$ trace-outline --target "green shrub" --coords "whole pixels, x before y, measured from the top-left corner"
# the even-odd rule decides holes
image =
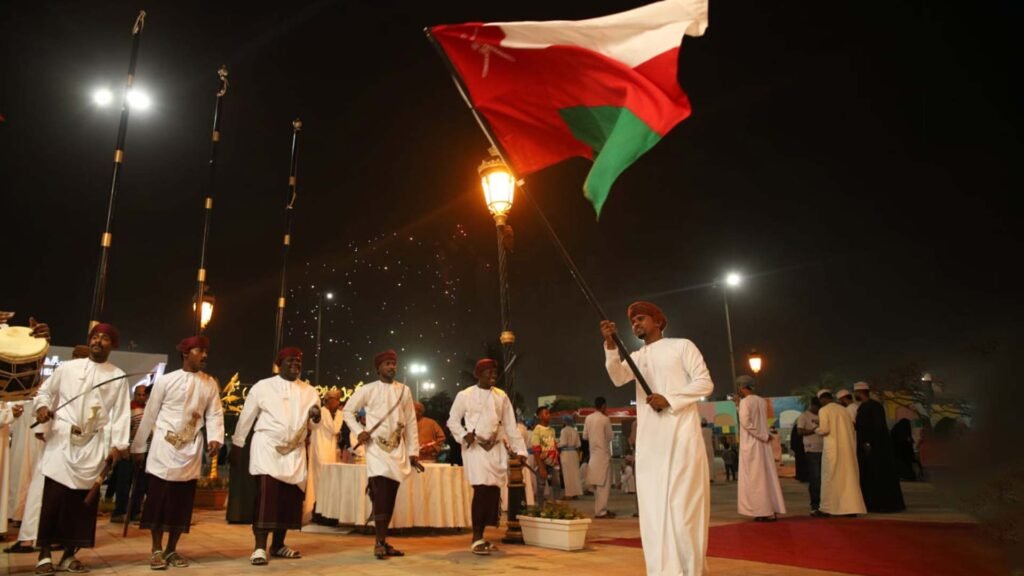
[[[519,513],[523,516],[552,519],[563,519],[568,520],[584,518],[583,514],[566,503],[557,501],[547,501],[541,506],[533,506],[527,507]]]

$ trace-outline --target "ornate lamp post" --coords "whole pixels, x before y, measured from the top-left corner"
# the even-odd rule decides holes
[[[508,256],[512,248],[513,233],[511,227],[507,225],[507,216],[513,205],[516,182],[515,177],[492,149],[492,157],[482,162],[478,169],[487,206],[494,219],[497,233],[500,304],[500,312],[502,328],[499,338],[503,348],[503,366],[508,367],[514,355],[515,336],[511,328],[508,271]],[[509,457],[508,478],[508,506],[507,531],[502,540],[506,543],[523,543],[522,533],[517,518],[521,502],[525,497],[525,487],[523,481],[523,462],[518,458]],[[511,400],[514,382],[513,373],[510,371],[503,374],[504,384]]]

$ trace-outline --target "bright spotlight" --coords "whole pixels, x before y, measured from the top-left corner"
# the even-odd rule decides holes
[[[141,110],[147,109],[151,105],[151,101],[148,95],[143,92],[135,90],[129,91],[127,96],[128,104],[133,108],[137,108]]]
[[[735,287],[740,285],[742,281],[742,277],[738,273],[732,272],[734,273],[729,273],[726,277],[726,283],[728,286]]]
[[[93,95],[93,99],[94,103],[100,106],[106,106],[110,104],[113,99],[113,95],[110,89],[102,88],[95,91]]]
[[[327,292],[325,295],[326,299],[328,300],[332,300],[334,296],[332,292]]]

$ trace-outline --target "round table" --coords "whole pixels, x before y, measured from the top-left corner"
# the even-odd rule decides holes
[[[467,481],[462,467],[435,463],[424,463],[424,473],[413,472],[399,487],[391,528],[423,527],[452,528],[472,527],[471,500],[472,490]],[[336,519],[342,524],[361,525],[373,523],[371,502],[366,493],[367,477],[365,464],[322,464],[316,490],[316,512],[328,518]]]

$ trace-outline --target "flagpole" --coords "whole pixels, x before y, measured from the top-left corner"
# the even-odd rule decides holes
[[[288,188],[285,210],[285,226],[283,238],[283,248],[280,289],[277,304],[277,311],[275,331],[274,358],[282,346],[285,308],[286,304],[287,273],[287,264],[291,238],[291,233],[297,189],[297,169],[298,137],[302,127],[302,121],[297,117],[292,123],[293,131]],[[279,369],[275,361],[273,367],[273,372],[277,374]]]
[[[112,244],[112,224],[120,174],[124,159],[125,142],[130,108],[128,94],[134,84],[135,72],[141,36],[144,27],[145,11],[140,11],[132,29],[132,46],[128,74],[125,89],[122,95],[122,107],[113,162],[113,170],[105,228],[100,240],[101,252],[94,289],[90,315],[89,330],[99,323],[104,310],[106,285],[108,274],[109,254]]]
[[[225,66],[221,66],[217,73],[221,84],[216,95],[209,164],[209,173],[207,189],[207,195],[204,202],[204,224],[195,296],[194,334],[201,334],[203,330],[202,318],[203,300],[206,290],[206,257],[213,206],[213,196],[215,188],[215,174],[217,149],[220,138],[221,105],[228,88],[228,70]]]
[[[520,179],[517,184],[522,195],[526,197],[540,219],[549,237],[557,249],[573,278],[587,300],[594,308],[602,320],[610,320],[548,219],[539,205],[525,189],[524,182]],[[435,48],[448,69],[453,80],[460,94],[472,113],[482,131],[498,155],[507,166],[512,167],[504,148],[495,136],[488,122],[476,108],[469,97],[467,89],[457,71],[441,45],[433,36],[429,28],[425,28],[424,32],[430,42]],[[626,361],[633,373],[637,382],[648,396],[654,394],[631,357],[622,340],[617,333],[612,335],[621,358]]]

